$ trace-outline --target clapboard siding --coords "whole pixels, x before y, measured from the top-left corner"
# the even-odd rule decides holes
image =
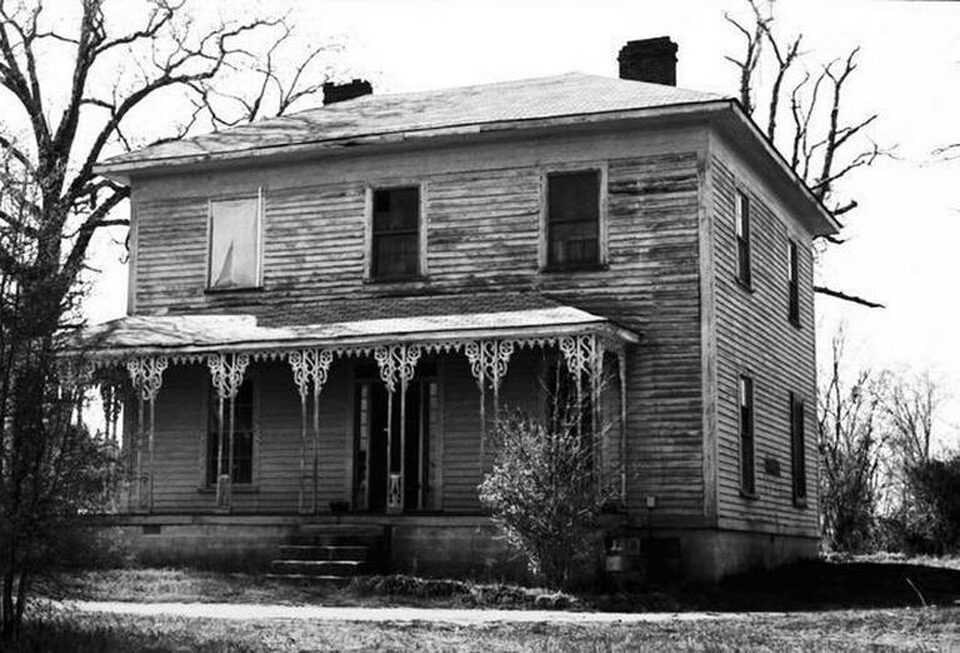
[[[262,180],[253,172],[224,172],[222,185],[212,173],[204,176],[209,188],[205,195],[202,180],[177,177],[149,180],[134,198],[137,222],[135,312],[245,312],[261,314],[295,303],[382,296],[385,292],[410,294],[465,293],[481,290],[534,290],[617,322],[644,335],[628,356],[628,505],[642,508],[645,496],[656,496],[659,513],[700,525],[704,514],[702,362],[701,345],[699,221],[706,129],[692,131],[611,135],[582,140],[535,141],[447,153],[412,152],[405,160],[370,157],[368,178],[356,162],[303,164],[302,169],[264,170]],[[538,269],[543,174],[561,163],[575,167],[578,160],[586,166],[607,168],[607,266],[593,271],[545,273]],[[407,285],[364,283],[364,229],[366,188],[397,181],[422,183],[427,227],[426,279]],[[207,199],[255,191],[261,185],[264,193],[264,288],[261,292],[205,293]],[[455,511],[477,510],[476,485],[479,479],[476,387],[462,354],[444,360],[443,508]],[[254,501],[261,510],[288,504],[294,491],[281,460],[291,455],[299,430],[297,403],[272,406],[278,426],[263,431],[264,484]],[[335,483],[348,484],[347,440],[333,431],[326,454],[341,459],[331,462],[322,500],[336,498]],[[347,401],[349,383],[335,375],[324,392],[324,402]],[[196,495],[195,481],[190,506],[209,499]],[[450,159],[448,170],[438,163]]]
[[[711,159],[717,360],[717,424],[718,524],[724,528],[809,535],[817,534],[817,478],[815,360],[811,237],[764,189],[755,176],[721,144]],[[756,498],[748,498],[740,494],[739,409],[738,384],[741,373],[754,379]],[[790,391],[805,399],[806,414],[807,508],[795,508],[793,500],[789,399]],[[739,188],[750,199],[752,292],[744,289],[736,280],[735,194]],[[789,239],[798,243],[800,275],[800,329],[788,322],[787,251]],[[780,475],[767,473],[765,462],[769,458],[779,463]]]

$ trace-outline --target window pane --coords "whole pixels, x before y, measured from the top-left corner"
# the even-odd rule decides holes
[[[375,233],[402,231],[417,231],[419,227],[419,188],[411,188],[383,189],[374,191],[373,229]]]
[[[252,287],[257,286],[258,240],[258,224],[259,200],[255,198],[220,201],[211,203],[210,261],[209,276],[209,284],[211,288]]]
[[[749,199],[742,193],[738,191],[736,202],[736,232],[737,236],[744,238],[748,237],[749,225]]]
[[[411,234],[409,235],[379,235],[374,238],[373,266],[372,270],[373,276],[382,278],[414,276],[418,273],[419,261],[418,252],[419,234]]]
[[[548,176],[548,212],[547,216],[548,242],[548,263],[552,265],[599,263],[599,190],[600,176],[598,171],[584,171],[580,172],[552,174]]]

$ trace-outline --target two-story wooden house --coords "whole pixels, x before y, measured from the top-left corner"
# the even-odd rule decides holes
[[[675,44],[657,39],[629,43],[621,53],[621,80],[577,74],[399,95],[367,95],[209,135],[149,147],[102,163],[98,173],[131,186],[129,316],[88,330],[85,341],[101,365],[124,365],[135,391],[126,411],[125,448],[130,470],[129,500],[120,522],[144,555],[169,559],[274,554],[278,543],[311,524],[373,525],[387,529],[394,567],[424,573],[499,573],[508,559],[478,501],[477,487],[493,457],[485,436],[504,405],[543,413],[550,374],[560,369],[592,413],[598,473],[614,479],[621,504],[610,518],[630,553],[641,539],[667,543],[688,576],[715,578],[731,571],[816,554],[818,530],[812,240],[837,231],[837,224],[733,99],[674,87]]]

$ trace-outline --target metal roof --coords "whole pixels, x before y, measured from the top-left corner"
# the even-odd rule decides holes
[[[613,324],[609,320],[569,306],[511,311],[431,315],[283,326],[263,326],[254,315],[206,315],[129,316],[87,328],[73,340],[71,349],[91,352],[94,357],[151,354],[199,353],[233,351],[266,351],[310,347],[350,349],[397,343],[439,344],[474,339],[537,339],[592,332],[605,334],[629,342],[637,342],[638,336]]]
[[[287,146],[394,135],[409,137],[433,135],[439,130],[506,122],[704,103],[729,99],[725,96],[662,85],[579,73],[569,73],[561,75],[414,93],[371,95],[191,138],[159,144],[112,158],[100,164],[100,171],[117,171],[151,162],[173,162],[178,159],[207,160],[247,153],[251,155]]]

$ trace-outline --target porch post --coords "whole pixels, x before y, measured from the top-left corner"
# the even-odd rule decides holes
[[[476,380],[480,391],[480,403],[481,431],[479,465],[481,477],[485,469],[485,453],[486,427],[485,394],[488,381],[494,392],[494,419],[499,420],[499,389],[508,367],[509,360],[515,350],[515,343],[511,341],[498,340],[469,341],[465,347],[465,353],[468,359],[472,374]]]
[[[126,362],[127,370],[138,397],[138,442],[136,458],[136,474],[138,505],[152,512],[154,500],[155,452],[155,401],[162,384],[162,375],[169,363],[167,357],[137,357]],[[142,462],[142,445],[144,437],[144,410],[146,401],[149,403],[149,423],[146,428],[148,452],[148,477],[146,497],[143,496]]]
[[[627,494],[627,391],[626,381],[627,377],[626,368],[626,355],[624,347],[622,346],[617,350],[620,394],[620,493],[621,504],[625,506]]]
[[[312,408],[313,412],[312,427],[312,510],[314,514],[319,513],[319,398],[328,378],[329,370],[333,360],[334,351],[323,349],[306,349],[290,352],[288,359],[301,397],[301,437],[299,497],[299,512],[306,512],[303,483],[305,474],[307,415],[307,396],[312,392]]]
[[[374,356],[378,364],[381,378],[388,390],[388,430],[387,505],[388,511],[398,512],[403,510],[405,459],[406,407],[405,396],[409,381],[413,379],[422,350],[419,345],[402,345],[379,346],[374,351]],[[393,398],[398,379],[400,383],[400,468],[398,473],[393,472],[392,465],[394,447],[393,432]]]
[[[582,432],[582,401],[583,397],[582,376],[585,372],[589,374],[591,397],[592,434],[591,445],[594,455],[594,471],[602,470],[602,462],[598,445],[599,426],[598,421],[600,417],[599,406],[600,385],[603,361],[603,344],[595,334],[589,334],[559,338],[559,347],[564,357],[568,370],[575,380],[578,404],[577,421],[578,430]],[[597,483],[598,489],[600,480],[598,474]]]
[[[207,362],[218,397],[218,426],[217,505],[218,509],[229,510],[232,496],[232,478],[233,466],[235,398],[243,381],[245,371],[249,363],[249,355],[242,353],[218,354],[209,354]],[[227,407],[229,411],[229,424],[227,438],[224,437],[223,429],[224,403],[229,402]],[[224,445],[229,446],[228,470],[224,470]]]

